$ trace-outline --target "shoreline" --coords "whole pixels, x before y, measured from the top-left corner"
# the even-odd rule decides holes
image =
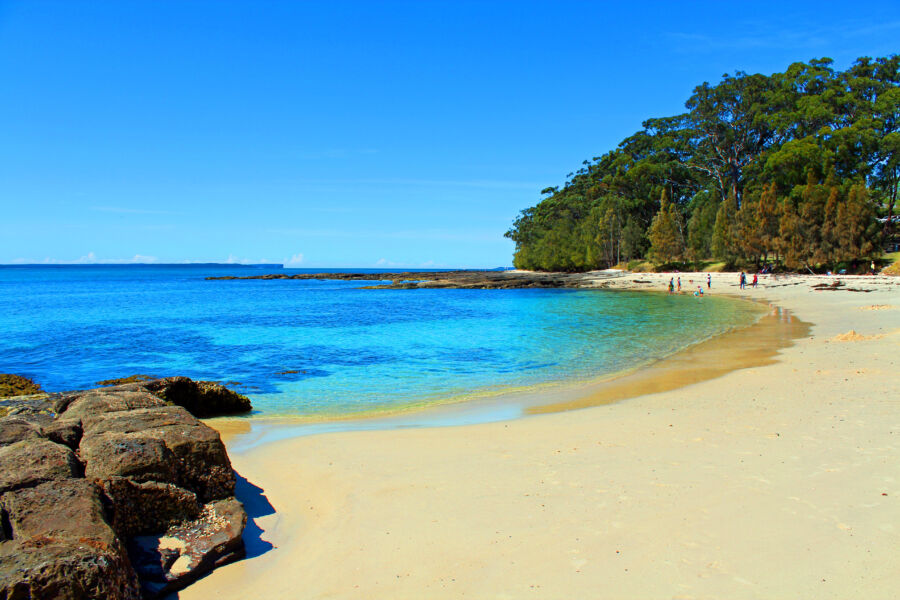
[[[274,414],[218,417],[205,422],[217,430],[227,443],[238,438],[233,451],[241,452],[268,443],[293,437],[350,431],[469,425],[511,420],[544,413],[565,411],[616,402],[654,391],[677,388],[708,379],[719,377],[733,370],[769,364],[781,349],[791,345],[793,340],[808,334],[808,325],[792,318],[773,317],[779,310],[770,304],[754,322],[734,326],[710,337],[697,340],[667,355],[626,369],[585,379],[553,380],[523,387],[503,387],[493,390],[481,390],[473,394],[362,413],[323,415],[315,417]],[[753,353],[744,352],[716,369],[693,370],[687,363],[713,354],[748,339],[755,340]],[[764,305],[766,301],[728,296],[735,300]],[[638,288],[624,290],[655,294],[659,291]]]
[[[821,277],[755,290],[755,294],[812,323],[810,336],[798,340],[771,364],[741,369],[682,388],[637,396],[622,402],[513,420],[455,427],[340,432],[283,440],[231,455],[237,471],[259,489],[271,511],[248,510],[264,541],[276,547],[224,568],[180,593],[180,598],[238,598],[248,593],[287,598],[302,588],[306,597],[440,598],[567,597],[715,598],[891,598],[900,557],[893,525],[900,519],[899,489],[894,466],[900,458],[894,399],[900,394],[895,359],[900,321],[896,283],[882,281],[870,294],[809,290]],[[660,287],[670,274],[640,274]]]

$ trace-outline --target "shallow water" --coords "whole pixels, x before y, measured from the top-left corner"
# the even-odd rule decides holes
[[[283,271],[279,266],[189,265],[167,266],[90,266],[0,266],[0,371],[29,375],[50,391],[93,387],[98,380],[140,373],[155,375],[181,374],[196,378],[239,382],[261,414],[322,417],[404,409],[412,406],[481,397],[515,388],[590,379],[650,362],[695,342],[756,320],[760,310],[751,304],[723,298],[581,290],[359,290],[360,282],[287,280],[205,281],[207,275],[242,275]]]

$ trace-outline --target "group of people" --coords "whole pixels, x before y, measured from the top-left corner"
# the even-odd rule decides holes
[[[677,293],[681,293],[682,287],[681,276],[670,278],[668,285],[668,293],[672,294]],[[748,286],[747,277],[747,273],[741,271],[739,278],[739,285],[742,290]],[[749,285],[755,288],[758,286],[759,277],[755,272]],[[696,296],[702,296],[704,292],[702,285],[698,285],[696,290],[692,293]],[[711,289],[711,275],[707,273],[707,289]],[[689,281],[693,285],[693,279]]]
[[[668,292],[671,294],[677,293],[681,293],[682,289],[681,277],[678,275],[676,284],[676,278],[670,278],[670,281],[668,285]],[[694,296],[702,297],[704,293],[702,285],[698,285],[696,290],[693,293]],[[707,289],[711,289],[711,275],[707,273]],[[692,284],[693,280],[688,281]]]
[[[740,274],[740,279],[739,281],[740,289],[745,289],[747,285],[747,277],[746,273],[742,271]],[[753,288],[756,288],[758,283],[758,273],[753,274],[752,284],[751,284]]]

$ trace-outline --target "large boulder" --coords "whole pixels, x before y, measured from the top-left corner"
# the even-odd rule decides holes
[[[70,600],[82,600],[102,598],[113,600],[136,600],[140,597],[138,581],[123,545],[105,520],[99,489],[83,478],[51,482],[7,493],[0,497],[7,539],[0,542],[0,598],[19,599],[55,598]]]
[[[81,467],[71,449],[42,438],[26,439],[0,448],[0,493],[37,485],[49,481],[67,479],[81,476]]]
[[[80,419],[90,419],[97,418],[106,413],[128,411],[136,409],[167,406],[163,400],[147,392],[136,390],[91,390],[72,397],[62,415],[63,418],[75,420]]]
[[[250,401],[247,397],[227,388],[219,383],[208,381],[195,381],[185,377],[169,377],[139,384],[140,387],[170,403],[184,407],[192,414],[199,418],[206,418],[223,415],[247,413],[252,409]]]
[[[85,464],[85,473],[88,478],[103,479],[113,476],[129,477],[139,482],[154,481],[173,484],[194,492],[202,502],[228,497],[234,494],[235,477],[224,446],[217,432],[199,421],[181,407],[169,406],[108,413],[83,418],[84,430],[78,453]]]
[[[112,476],[99,482],[105,494],[111,500],[111,517],[113,528],[123,538],[163,531],[171,527],[196,518],[200,514],[201,506],[195,493],[171,484],[152,481],[141,483],[129,478]]]

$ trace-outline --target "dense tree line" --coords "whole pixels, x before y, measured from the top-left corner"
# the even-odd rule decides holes
[[[545,188],[538,204],[521,212],[506,236],[516,242],[514,265],[525,269],[577,271],[608,267],[626,260],[645,258],[660,263],[713,258],[735,265],[774,263],[791,269],[828,267],[877,255],[891,235],[900,178],[900,57],[894,55],[884,58],[859,58],[845,71],[834,70],[830,58],[792,64],[785,72],[765,75],[740,72],[724,76],[719,83],[696,86],[683,114],[644,121],[642,130],[622,141],[616,149],[585,163],[561,188]]]

